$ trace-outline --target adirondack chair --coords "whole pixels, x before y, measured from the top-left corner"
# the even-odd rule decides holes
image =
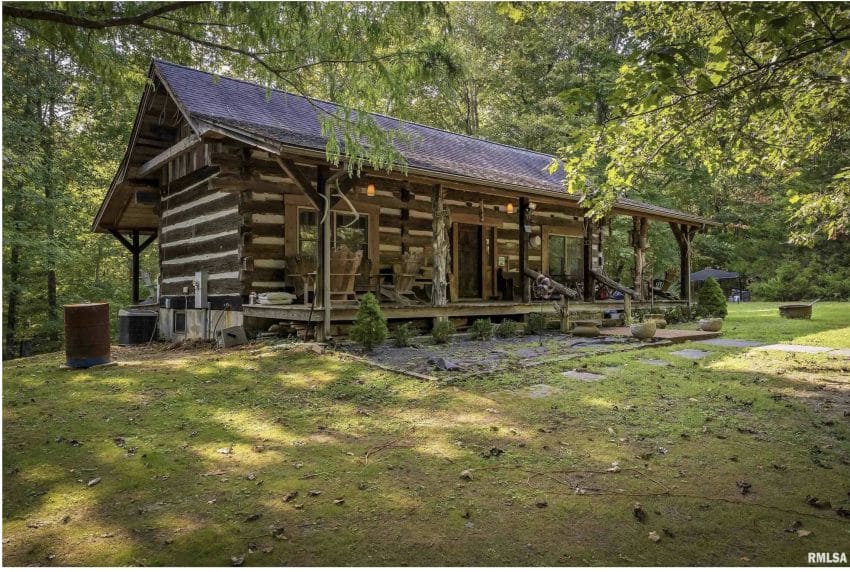
[[[339,301],[356,301],[355,283],[360,272],[360,266],[363,255],[363,250],[354,251],[343,245],[333,249],[331,253],[331,266],[330,287],[331,299]]]
[[[672,300],[679,298],[675,293],[668,292],[678,276],[678,271],[674,268],[666,270],[664,280],[657,280],[652,284],[652,288],[655,295]]]
[[[316,262],[314,258],[301,255],[286,256],[287,271],[287,275],[298,297],[302,298],[304,303],[308,303],[310,294],[315,293],[316,277]]]
[[[400,304],[409,305],[418,301],[413,291],[413,287],[421,271],[424,261],[424,253],[420,252],[409,252],[403,253],[401,262],[393,265],[393,284],[379,284],[381,295],[386,298],[392,301]]]

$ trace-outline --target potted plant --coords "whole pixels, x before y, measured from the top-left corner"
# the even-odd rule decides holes
[[[709,332],[717,332],[722,329],[723,319],[727,315],[726,298],[717,282],[713,277],[709,277],[699,291],[698,300],[697,312],[700,317],[699,326],[701,330]]]
[[[662,329],[666,328],[667,322],[663,313],[651,313],[646,316],[646,320],[655,322],[657,328]]]
[[[657,325],[655,321],[649,318],[649,316],[644,317],[642,313],[634,313],[632,316],[632,323],[630,326],[630,331],[632,336],[641,340],[651,338],[656,334]]]

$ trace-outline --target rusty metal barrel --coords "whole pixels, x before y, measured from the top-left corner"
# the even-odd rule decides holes
[[[64,305],[66,365],[72,368],[86,368],[111,362],[110,343],[109,303],[81,303]]]

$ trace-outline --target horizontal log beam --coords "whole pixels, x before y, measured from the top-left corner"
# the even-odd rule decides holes
[[[177,156],[188,150],[195,145],[200,142],[200,138],[193,133],[180,141],[152,158],[140,166],[136,174],[137,177],[143,177],[148,174],[163,166]]]
[[[613,280],[606,275],[595,270],[591,270],[590,273],[595,280],[615,290],[631,296],[637,300],[641,300],[642,299],[638,292]]]

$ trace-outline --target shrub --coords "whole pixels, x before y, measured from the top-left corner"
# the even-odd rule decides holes
[[[709,277],[704,283],[699,292],[697,309],[699,316],[706,317],[724,318],[727,313],[727,304],[725,295],[717,282],[713,277]]]
[[[411,321],[406,323],[399,325],[394,332],[394,345],[399,348],[412,346],[412,338],[419,334],[418,330]]]
[[[472,325],[469,330],[472,339],[477,340],[489,340],[493,338],[495,329],[493,323],[488,319],[477,319]]]
[[[545,315],[541,313],[532,313],[527,316],[525,323],[525,334],[538,334],[544,332],[547,326],[547,321]]]
[[[665,312],[665,320],[670,324],[676,324],[690,321],[692,317],[690,309],[686,306],[675,306],[667,309]]]
[[[388,332],[386,319],[381,311],[379,303],[377,299],[372,293],[368,293],[361,299],[356,317],[352,328],[350,332],[350,338],[356,342],[360,343],[367,352],[372,350],[374,346],[381,343],[386,339]]]
[[[512,337],[517,335],[519,327],[518,323],[511,320],[505,320],[497,326],[496,331],[497,336],[501,338],[507,338]]]
[[[453,334],[455,333],[455,328],[452,322],[448,320],[439,320],[434,323],[431,334],[435,343],[440,344],[445,344],[450,342]]]

